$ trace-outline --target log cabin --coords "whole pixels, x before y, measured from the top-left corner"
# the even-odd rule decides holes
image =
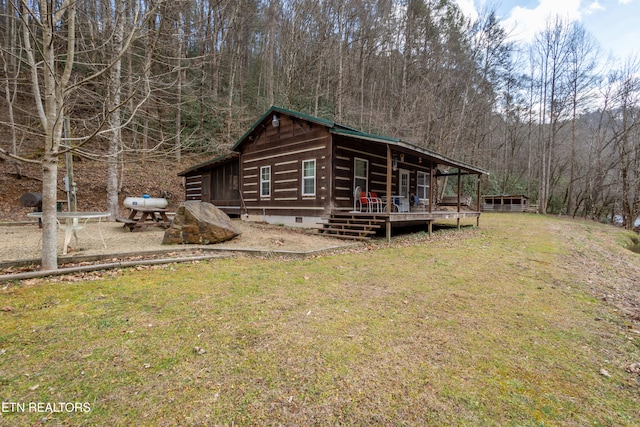
[[[250,220],[304,227],[319,227],[323,233],[345,238],[364,239],[384,230],[390,238],[392,226],[424,223],[430,232],[432,223],[440,219],[456,219],[459,227],[461,218],[476,218],[479,224],[481,177],[489,174],[486,170],[395,138],[370,134],[320,118],[274,106],[261,116],[233,146],[230,154],[214,158],[179,173],[185,180],[185,199],[210,202],[231,216]],[[438,200],[447,199],[447,208],[439,207]],[[471,187],[476,194],[462,194]]]

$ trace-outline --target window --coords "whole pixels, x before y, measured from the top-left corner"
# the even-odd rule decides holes
[[[354,160],[354,189],[359,186],[361,191],[368,192],[368,161],[364,159],[356,158]]]
[[[264,166],[260,168],[260,197],[270,197],[271,181],[271,166]]]
[[[417,196],[421,199],[429,199],[430,177],[428,173],[421,171],[417,171]]]
[[[316,160],[307,160],[302,162],[302,196],[315,196],[316,188]]]

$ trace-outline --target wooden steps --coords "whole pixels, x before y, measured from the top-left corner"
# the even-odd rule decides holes
[[[385,218],[376,213],[333,213],[327,220],[327,222],[321,223],[323,227],[318,231],[322,234],[337,238],[357,240],[365,240],[375,236],[376,232],[384,226],[385,222]]]

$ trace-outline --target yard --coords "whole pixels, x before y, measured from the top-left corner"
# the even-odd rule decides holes
[[[640,365],[640,289],[640,256],[624,248],[633,235],[611,226],[526,214],[489,214],[481,216],[481,227],[437,232],[430,238],[424,233],[394,237],[390,245],[380,242],[345,249],[340,253],[304,259],[238,257],[196,263],[117,270],[84,281],[66,277],[3,284],[0,300],[0,376],[2,407],[0,425],[33,425],[46,418],[46,425],[609,425],[640,425]]]

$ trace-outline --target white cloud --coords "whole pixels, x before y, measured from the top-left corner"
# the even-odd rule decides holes
[[[505,21],[505,28],[512,31],[512,36],[518,40],[527,41],[531,41],[538,32],[545,28],[546,23],[549,18],[556,16],[572,21],[580,19],[581,15],[580,0],[540,0],[538,5],[535,9],[530,9],[517,6],[512,9],[510,15]]]
[[[606,11],[605,7],[600,4],[598,0],[597,0],[592,3],[585,9],[585,13],[589,14],[594,13],[598,11]]]
[[[465,16],[465,17],[469,18],[473,20],[477,19],[478,15],[477,10],[475,6],[474,0],[455,0],[455,1],[462,12]]]
[[[624,5],[631,4],[633,0],[618,0],[618,3]]]

